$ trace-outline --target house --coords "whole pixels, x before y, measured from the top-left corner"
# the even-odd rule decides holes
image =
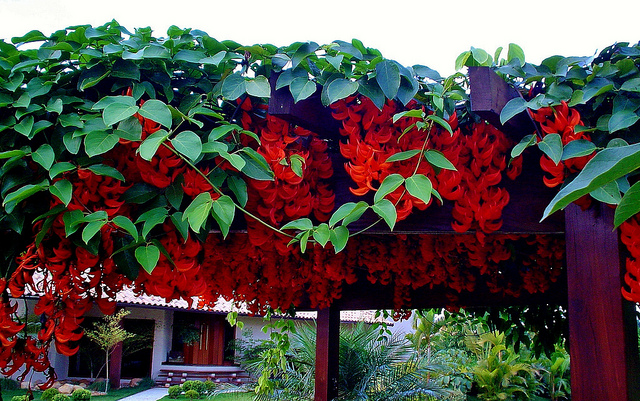
[[[162,297],[136,294],[129,288],[118,294],[116,300],[119,306],[130,312],[123,322],[124,329],[137,335],[115,349],[110,360],[110,375],[112,384],[128,382],[132,378],[149,377],[166,386],[176,384],[192,379],[234,382],[238,383],[247,381],[248,377],[234,360],[235,351],[232,345],[237,340],[259,340],[269,338],[269,333],[262,330],[264,319],[259,316],[250,316],[246,310],[238,309],[230,302],[222,300],[211,309],[201,310],[191,307],[186,300],[173,300],[167,303]],[[80,341],[80,349],[77,354],[68,357],[58,354],[52,346],[50,357],[59,379],[79,379],[103,376],[104,353],[85,336]],[[386,321],[382,318],[375,316],[375,311],[341,311],[341,319],[343,323],[365,322],[370,323]],[[88,329],[103,316],[95,306],[85,317],[82,326]],[[235,309],[240,315],[239,320],[243,322],[243,328],[233,327],[226,321],[226,315]],[[33,310],[36,298],[32,296],[15,301],[21,303],[22,309]],[[315,319],[316,312],[298,312],[295,319],[308,320]],[[34,383],[44,378],[34,374],[30,381]],[[387,324],[393,325],[393,321],[386,319]]]

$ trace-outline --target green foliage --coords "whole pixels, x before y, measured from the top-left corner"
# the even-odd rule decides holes
[[[18,396],[13,396],[11,399],[11,401],[29,401],[29,399],[28,395],[16,395]]]
[[[71,399],[74,401],[87,401],[91,399],[91,391],[86,389],[75,389],[71,395]]]
[[[182,387],[179,385],[173,385],[168,388],[168,394],[169,398],[175,399],[179,397],[182,393]]]
[[[488,332],[480,335],[475,343],[472,343],[473,350],[478,356],[478,365],[473,369],[475,382],[479,388],[479,395],[481,399],[493,401],[509,399],[528,399],[536,392],[538,384],[535,379],[535,371],[530,362],[504,345],[504,333]]]
[[[1,379],[0,377],[0,389],[3,390],[15,390],[20,388],[20,384],[16,381],[9,378],[2,377]]]
[[[205,382],[194,380],[188,380],[183,383],[182,384],[182,388],[185,393],[192,390],[197,392],[200,395],[204,395],[206,392]]]
[[[45,390],[44,390],[42,394],[41,395],[41,400],[44,401],[52,401],[54,396],[58,394],[60,394],[59,393],[58,389],[54,388],[50,388]]]
[[[185,397],[191,400],[200,398],[200,395],[198,391],[194,390],[189,390],[185,391]]]
[[[537,364],[539,371],[541,372],[542,386],[544,393],[547,396],[553,401],[570,399],[571,392],[570,383],[570,359],[568,354],[563,348],[557,347],[556,351],[548,357],[544,357],[539,360]]]
[[[71,401],[71,397],[68,396],[64,394],[56,394],[52,399],[52,401]]]
[[[150,377],[145,377],[139,382],[137,387],[144,388],[150,388],[155,386],[156,384],[155,380],[154,380]],[[136,337],[138,336],[137,334]]]

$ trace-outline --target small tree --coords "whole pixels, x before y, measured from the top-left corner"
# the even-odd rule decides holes
[[[131,312],[122,309],[113,315],[104,317],[102,322],[94,323],[94,330],[88,330],[86,336],[100,347],[105,353],[106,359],[105,363],[106,371],[105,392],[108,392],[109,384],[109,359],[111,354],[117,345],[125,340],[134,336],[134,334],[128,332],[121,326],[121,320]]]

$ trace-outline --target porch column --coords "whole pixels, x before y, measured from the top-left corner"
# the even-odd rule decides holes
[[[316,346],[315,392],[314,401],[329,401],[336,397],[338,388],[339,346],[340,311],[334,307],[318,310],[317,323]]]
[[[114,348],[110,356],[109,362],[109,366],[110,388],[116,389],[120,388],[121,372],[122,363],[123,347],[123,342],[119,342]]]
[[[566,249],[568,284],[568,313],[570,333],[571,380],[572,401],[640,400],[640,387],[638,371],[638,351],[636,323],[633,304],[623,299],[620,288],[623,280],[623,273],[618,234],[613,228],[613,209],[600,204],[583,212],[578,206],[572,204],[565,209],[566,229]]]

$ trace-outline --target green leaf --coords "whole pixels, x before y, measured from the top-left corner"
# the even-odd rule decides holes
[[[168,138],[169,134],[166,130],[160,129],[147,137],[141,144],[138,150],[139,153],[142,158],[148,161],[152,159],[161,144]]]
[[[384,179],[380,185],[374,196],[374,203],[377,203],[382,200],[385,196],[394,191],[401,185],[404,183],[404,178],[399,174],[391,174]]]
[[[191,228],[195,233],[199,232],[206,220],[212,208],[213,201],[209,192],[203,192],[196,196],[186,209],[184,211],[182,219],[188,221]]]
[[[524,66],[525,62],[525,56],[524,52],[522,48],[516,44],[510,42],[508,52],[507,59],[508,63],[517,58],[520,62],[520,66]]]
[[[640,92],[640,78],[633,78],[626,81],[621,85],[620,90],[625,91],[636,92]]]
[[[84,228],[82,232],[82,239],[85,244],[89,244],[89,243],[94,236],[99,233],[101,229],[108,222],[105,220],[95,220],[97,221],[92,221],[88,223]]]
[[[300,241],[300,247],[301,253],[305,254],[307,246],[309,237],[310,237],[311,232],[310,230],[302,233],[301,232]]]
[[[347,79],[340,78],[332,80],[327,89],[327,95],[331,104],[336,101],[347,97],[355,93],[358,89],[358,83]]]
[[[559,191],[546,208],[543,214],[543,219],[558,210],[563,209],[569,204],[574,201],[598,188],[627,174],[637,169],[640,164],[640,143],[627,146],[607,148],[597,153],[585,166],[575,179],[569,183]]]
[[[290,167],[295,174],[299,177],[303,178],[303,164],[305,163],[305,159],[301,156],[297,154],[294,154],[290,156]]]
[[[640,118],[635,112],[628,110],[622,110],[612,114],[608,122],[608,129],[611,134],[619,130],[627,128],[631,126],[637,122]]]
[[[619,188],[616,181],[612,181],[596,189],[590,193],[591,197],[600,202],[612,205],[616,205],[621,201],[621,196]]]
[[[14,130],[23,135],[29,138],[31,137],[31,135],[32,129],[34,125],[35,119],[33,115],[29,115],[23,119],[18,123],[14,126]]]
[[[149,184],[142,182],[135,184],[130,188],[121,196],[121,200],[122,200],[128,203],[139,204],[143,204],[157,196],[159,192],[158,188]]]
[[[116,179],[120,181],[125,181],[125,178],[120,171],[113,167],[107,165],[101,164],[96,164],[85,167],[96,175],[107,176]]]
[[[241,149],[242,152],[238,154],[244,159],[246,164],[242,170],[242,172],[250,178],[263,181],[274,181],[274,174],[265,158],[254,150],[250,148],[246,147]]]
[[[172,119],[171,112],[167,105],[161,101],[156,99],[150,99],[145,102],[140,108],[138,112],[141,116],[145,118],[153,121],[167,128],[171,128],[172,124]]]
[[[228,235],[230,227],[234,220],[236,207],[232,199],[228,195],[224,195],[219,198],[213,202],[211,213],[214,218],[217,222],[220,228],[224,239]]]
[[[187,130],[181,132],[175,137],[171,139],[171,143],[176,150],[188,158],[192,161],[196,161],[202,153],[202,143],[200,138],[197,134],[192,131]]]
[[[344,204],[343,204],[334,212],[330,218],[328,223],[330,227],[334,227],[335,225],[346,217],[350,215],[356,208],[357,204],[354,202],[349,202]],[[366,203],[365,206],[369,206]]]
[[[359,201],[350,213],[342,219],[342,225],[346,227],[349,224],[356,221],[369,209],[369,205],[363,201]]]
[[[146,238],[151,230],[159,224],[163,224],[166,219],[168,215],[168,211],[163,207],[156,207],[145,212],[139,216],[135,223],[137,224],[143,222],[142,232],[142,237]]]
[[[236,176],[229,176],[227,179],[227,183],[230,189],[234,194],[240,206],[245,207],[248,201],[248,196],[247,185],[245,181],[241,178]]]
[[[296,68],[304,59],[317,51],[319,46],[316,42],[307,42],[298,47],[298,48],[293,55],[291,59],[292,63],[292,68]]]
[[[524,136],[518,144],[514,146],[514,147],[511,151],[511,158],[515,158],[519,156],[523,153],[525,149],[536,144],[536,136],[532,134],[531,134]]]
[[[405,180],[405,186],[409,194],[419,199],[426,204],[430,203],[432,192],[433,186],[431,180],[427,177],[421,174],[416,174],[409,177]]]
[[[343,250],[346,246],[349,237],[349,233],[348,229],[344,226],[339,226],[330,231],[330,240],[334,248],[335,253],[338,253]]]
[[[472,47],[471,49],[471,53],[475,61],[482,66],[490,66],[492,62],[492,58],[491,57],[485,50],[478,48]]]
[[[562,157],[562,161],[567,160],[572,158],[586,156],[591,154],[597,149],[595,145],[590,141],[583,139],[579,139],[570,142],[565,145],[563,150]]]
[[[101,64],[97,64],[89,69],[82,69],[78,81],[77,88],[79,91],[83,91],[89,88],[94,86],[100,82],[109,75],[110,71]]]
[[[376,80],[386,97],[389,99],[395,98],[399,89],[401,80],[399,66],[390,60],[383,60],[376,65]]]
[[[426,160],[434,167],[438,169],[444,169],[448,170],[457,171],[456,167],[446,158],[443,153],[437,150],[431,149],[427,149],[424,154]]]
[[[36,151],[32,153],[32,159],[46,170],[50,170],[50,169],[53,164],[55,160],[55,154],[53,148],[48,144],[42,144]]]
[[[500,113],[500,120],[501,124],[505,124],[508,121],[513,117],[517,115],[526,110],[527,106],[527,102],[523,98],[517,97],[510,100],[503,108]]]
[[[302,218],[295,220],[288,223],[281,227],[281,230],[285,230],[290,229],[304,231],[313,229],[313,224],[311,220],[307,218]]]
[[[119,137],[116,135],[108,131],[93,131],[84,137],[84,141],[85,151],[89,157],[103,154],[114,148],[119,141]]]
[[[547,134],[543,139],[543,141],[539,142],[538,145],[539,149],[544,153],[557,165],[559,164],[562,158],[563,150],[562,140],[559,134]]]
[[[234,73],[226,77],[223,82],[221,88],[222,96],[229,100],[234,100],[246,93],[246,85],[244,77],[238,73]]]
[[[137,241],[139,237],[138,231],[134,223],[127,217],[122,215],[118,215],[112,219],[112,223],[119,227],[123,229]]]
[[[106,126],[110,126],[128,118],[132,116],[138,112],[139,108],[135,104],[133,105],[127,103],[115,102],[105,107],[103,111],[103,121]],[[122,97],[131,99],[133,99],[129,97]]]
[[[235,168],[241,172],[244,168],[246,164],[245,160],[239,155],[234,153],[231,154],[226,152],[219,152],[219,155],[226,160]]]
[[[417,149],[412,149],[414,150],[410,150],[396,153],[387,158],[385,162],[390,162],[403,161],[409,159],[413,157],[421,152],[421,150]]]
[[[74,170],[77,167],[71,163],[67,162],[61,162],[54,164],[49,171],[49,175],[50,179],[53,179],[59,175],[65,172]]]
[[[185,242],[188,240],[189,236],[189,225],[187,221],[183,220],[183,213],[181,212],[177,212],[171,215],[171,220],[180,233]]]
[[[400,119],[403,118],[418,118],[423,119],[425,115],[424,111],[420,109],[414,109],[410,110],[394,114],[392,120],[394,124]]]
[[[11,213],[16,205],[20,202],[35,194],[48,188],[47,181],[45,180],[38,184],[29,184],[22,187],[6,195],[6,196],[2,203],[5,208],[6,213]]]
[[[13,149],[15,150],[10,150],[2,152],[0,152],[0,160],[5,159],[10,159],[15,157],[20,158],[24,157],[25,156],[29,154],[23,150],[19,149]]]
[[[325,247],[326,243],[329,241],[330,237],[330,231],[329,227],[326,223],[322,223],[314,230],[313,231],[313,238],[323,247]]]
[[[152,244],[149,244],[145,246],[139,246],[135,251],[135,255],[136,259],[144,269],[147,273],[151,274],[156,266],[159,260],[160,254],[158,247]]]
[[[55,182],[54,184],[49,187],[49,192],[56,197],[66,206],[70,203],[73,193],[73,186],[68,180],[64,179]]]
[[[429,115],[425,117],[427,118],[425,119],[433,121],[445,129],[452,135],[453,135],[453,131],[450,125],[447,121],[440,117],[435,115]]]
[[[637,182],[628,189],[620,201],[615,210],[614,219],[614,228],[616,228],[625,221],[640,212],[640,182]]]
[[[372,205],[372,210],[385,221],[391,230],[393,230],[395,223],[397,219],[397,212],[395,207],[392,202],[387,199],[383,199]]]
[[[246,92],[251,96],[262,98],[270,98],[271,94],[271,88],[269,82],[265,76],[260,75],[246,82]]]
[[[243,128],[235,124],[225,124],[212,129],[208,137],[208,142],[212,142],[224,137],[233,131],[241,131]]]
[[[301,100],[303,100],[314,94],[317,88],[316,83],[312,81],[305,77],[297,77],[291,81],[290,87],[290,91],[294,99],[294,104]]]

